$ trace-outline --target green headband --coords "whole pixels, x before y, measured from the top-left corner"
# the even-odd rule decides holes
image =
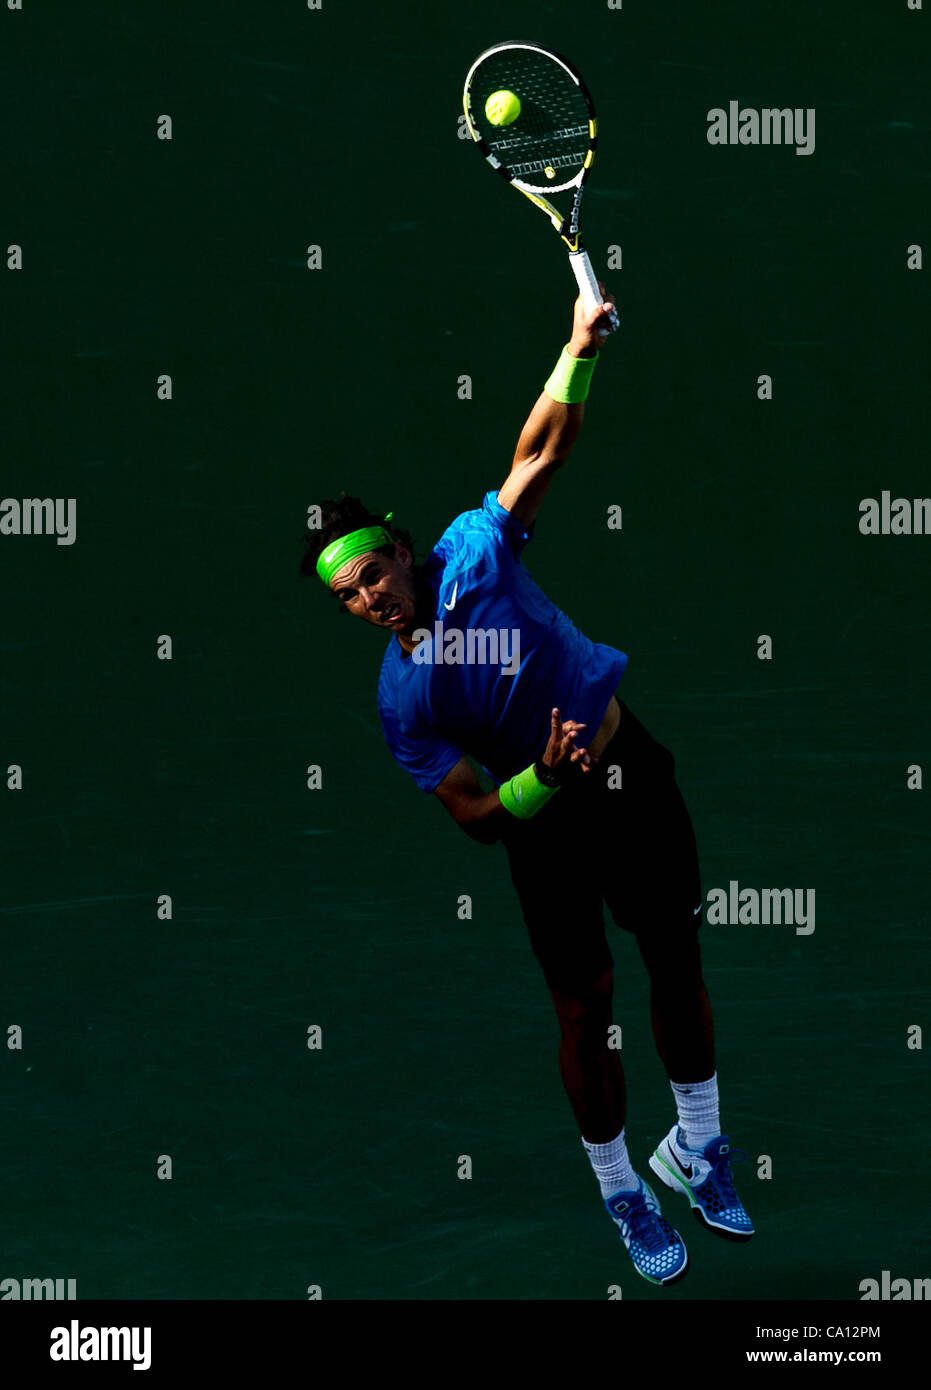
[[[334,576],[349,560],[383,545],[392,543],[393,539],[382,526],[371,526],[353,531],[339,538],[324,549],[318,558],[316,566],[317,572],[324,584],[329,586]],[[393,512],[389,512],[384,518],[387,523],[393,518]]]

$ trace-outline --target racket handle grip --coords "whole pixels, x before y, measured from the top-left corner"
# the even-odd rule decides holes
[[[590,308],[600,307],[603,301],[589,256],[584,250],[569,253],[569,259],[584,303]],[[610,316],[611,331],[616,331],[620,325],[616,312],[612,309]]]

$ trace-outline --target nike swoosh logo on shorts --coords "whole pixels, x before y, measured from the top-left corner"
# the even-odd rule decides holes
[[[451,611],[456,603],[458,587],[458,579],[454,586],[454,588],[451,601],[444,604],[445,608]]]

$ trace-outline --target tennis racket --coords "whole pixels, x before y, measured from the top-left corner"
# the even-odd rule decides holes
[[[491,166],[546,214],[569,251],[569,258],[584,304],[593,309],[604,302],[587,252],[583,249],[580,232],[580,203],[597,145],[597,120],[592,98],[580,74],[563,55],[531,41],[512,41],[495,45],[481,53],[469,70],[464,84],[463,105],[469,132]],[[506,121],[496,125],[488,116],[485,104],[494,96],[516,96],[520,108],[516,116],[505,110]],[[572,206],[565,216],[550,202],[550,196],[572,190]],[[611,311],[611,331],[618,328],[617,314]]]

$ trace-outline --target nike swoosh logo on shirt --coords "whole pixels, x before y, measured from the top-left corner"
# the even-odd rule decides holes
[[[446,609],[451,611],[456,603],[458,587],[458,579],[454,586],[454,588],[451,601],[444,605]]]

